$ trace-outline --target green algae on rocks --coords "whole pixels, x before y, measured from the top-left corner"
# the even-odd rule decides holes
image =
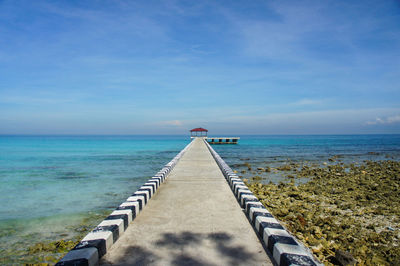
[[[356,263],[360,265],[400,265],[400,161],[366,161],[360,164],[347,164],[339,163],[320,167],[303,165],[301,169],[295,172],[287,182],[263,184],[259,182],[259,178],[252,179],[247,185],[266,207],[300,240],[310,248],[318,259],[327,265],[342,264],[341,260],[345,253],[350,263]],[[308,182],[297,184],[295,183],[295,178],[308,178]],[[287,171],[289,167],[285,167],[282,171]]]

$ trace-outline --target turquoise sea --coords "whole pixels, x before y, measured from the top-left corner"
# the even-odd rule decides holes
[[[187,136],[0,136],[0,264],[11,262],[27,262],[33,257],[25,256],[27,249],[36,243],[64,239],[72,239],[102,220],[104,216],[118,205],[175,156],[191,139]],[[238,145],[217,145],[213,146],[232,168],[240,168],[244,162],[249,162],[255,167],[275,167],[291,162],[307,162],[321,164],[333,156],[338,156],[344,161],[360,163],[365,160],[400,160],[400,135],[317,135],[315,136],[242,136]],[[280,175],[265,173],[265,180],[279,181]]]
[[[67,240],[76,238],[97,224],[107,215],[175,156],[182,149],[191,141],[187,136],[0,136],[0,264],[41,261],[34,256],[25,256],[27,250],[35,243],[41,243],[63,239]]]

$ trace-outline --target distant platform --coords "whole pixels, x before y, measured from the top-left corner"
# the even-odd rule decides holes
[[[205,140],[210,144],[237,144],[240,137],[204,137]],[[191,137],[192,139],[196,137]]]

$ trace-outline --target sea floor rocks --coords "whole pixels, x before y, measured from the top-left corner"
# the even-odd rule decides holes
[[[317,258],[327,265],[355,264],[360,265],[400,265],[400,161],[366,161],[359,164],[345,164],[338,162],[334,165],[318,166],[304,166],[293,174],[286,182],[265,184],[260,182],[259,177],[251,178],[247,183],[249,187],[260,200],[294,235],[311,249]],[[302,183],[294,182],[298,178],[308,178],[308,182]],[[287,171],[287,167],[281,171]]]

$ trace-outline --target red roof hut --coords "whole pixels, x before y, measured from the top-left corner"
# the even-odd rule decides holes
[[[192,136],[207,136],[207,134],[208,130],[203,128],[195,128],[191,130],[190,129],[191,135]]]

